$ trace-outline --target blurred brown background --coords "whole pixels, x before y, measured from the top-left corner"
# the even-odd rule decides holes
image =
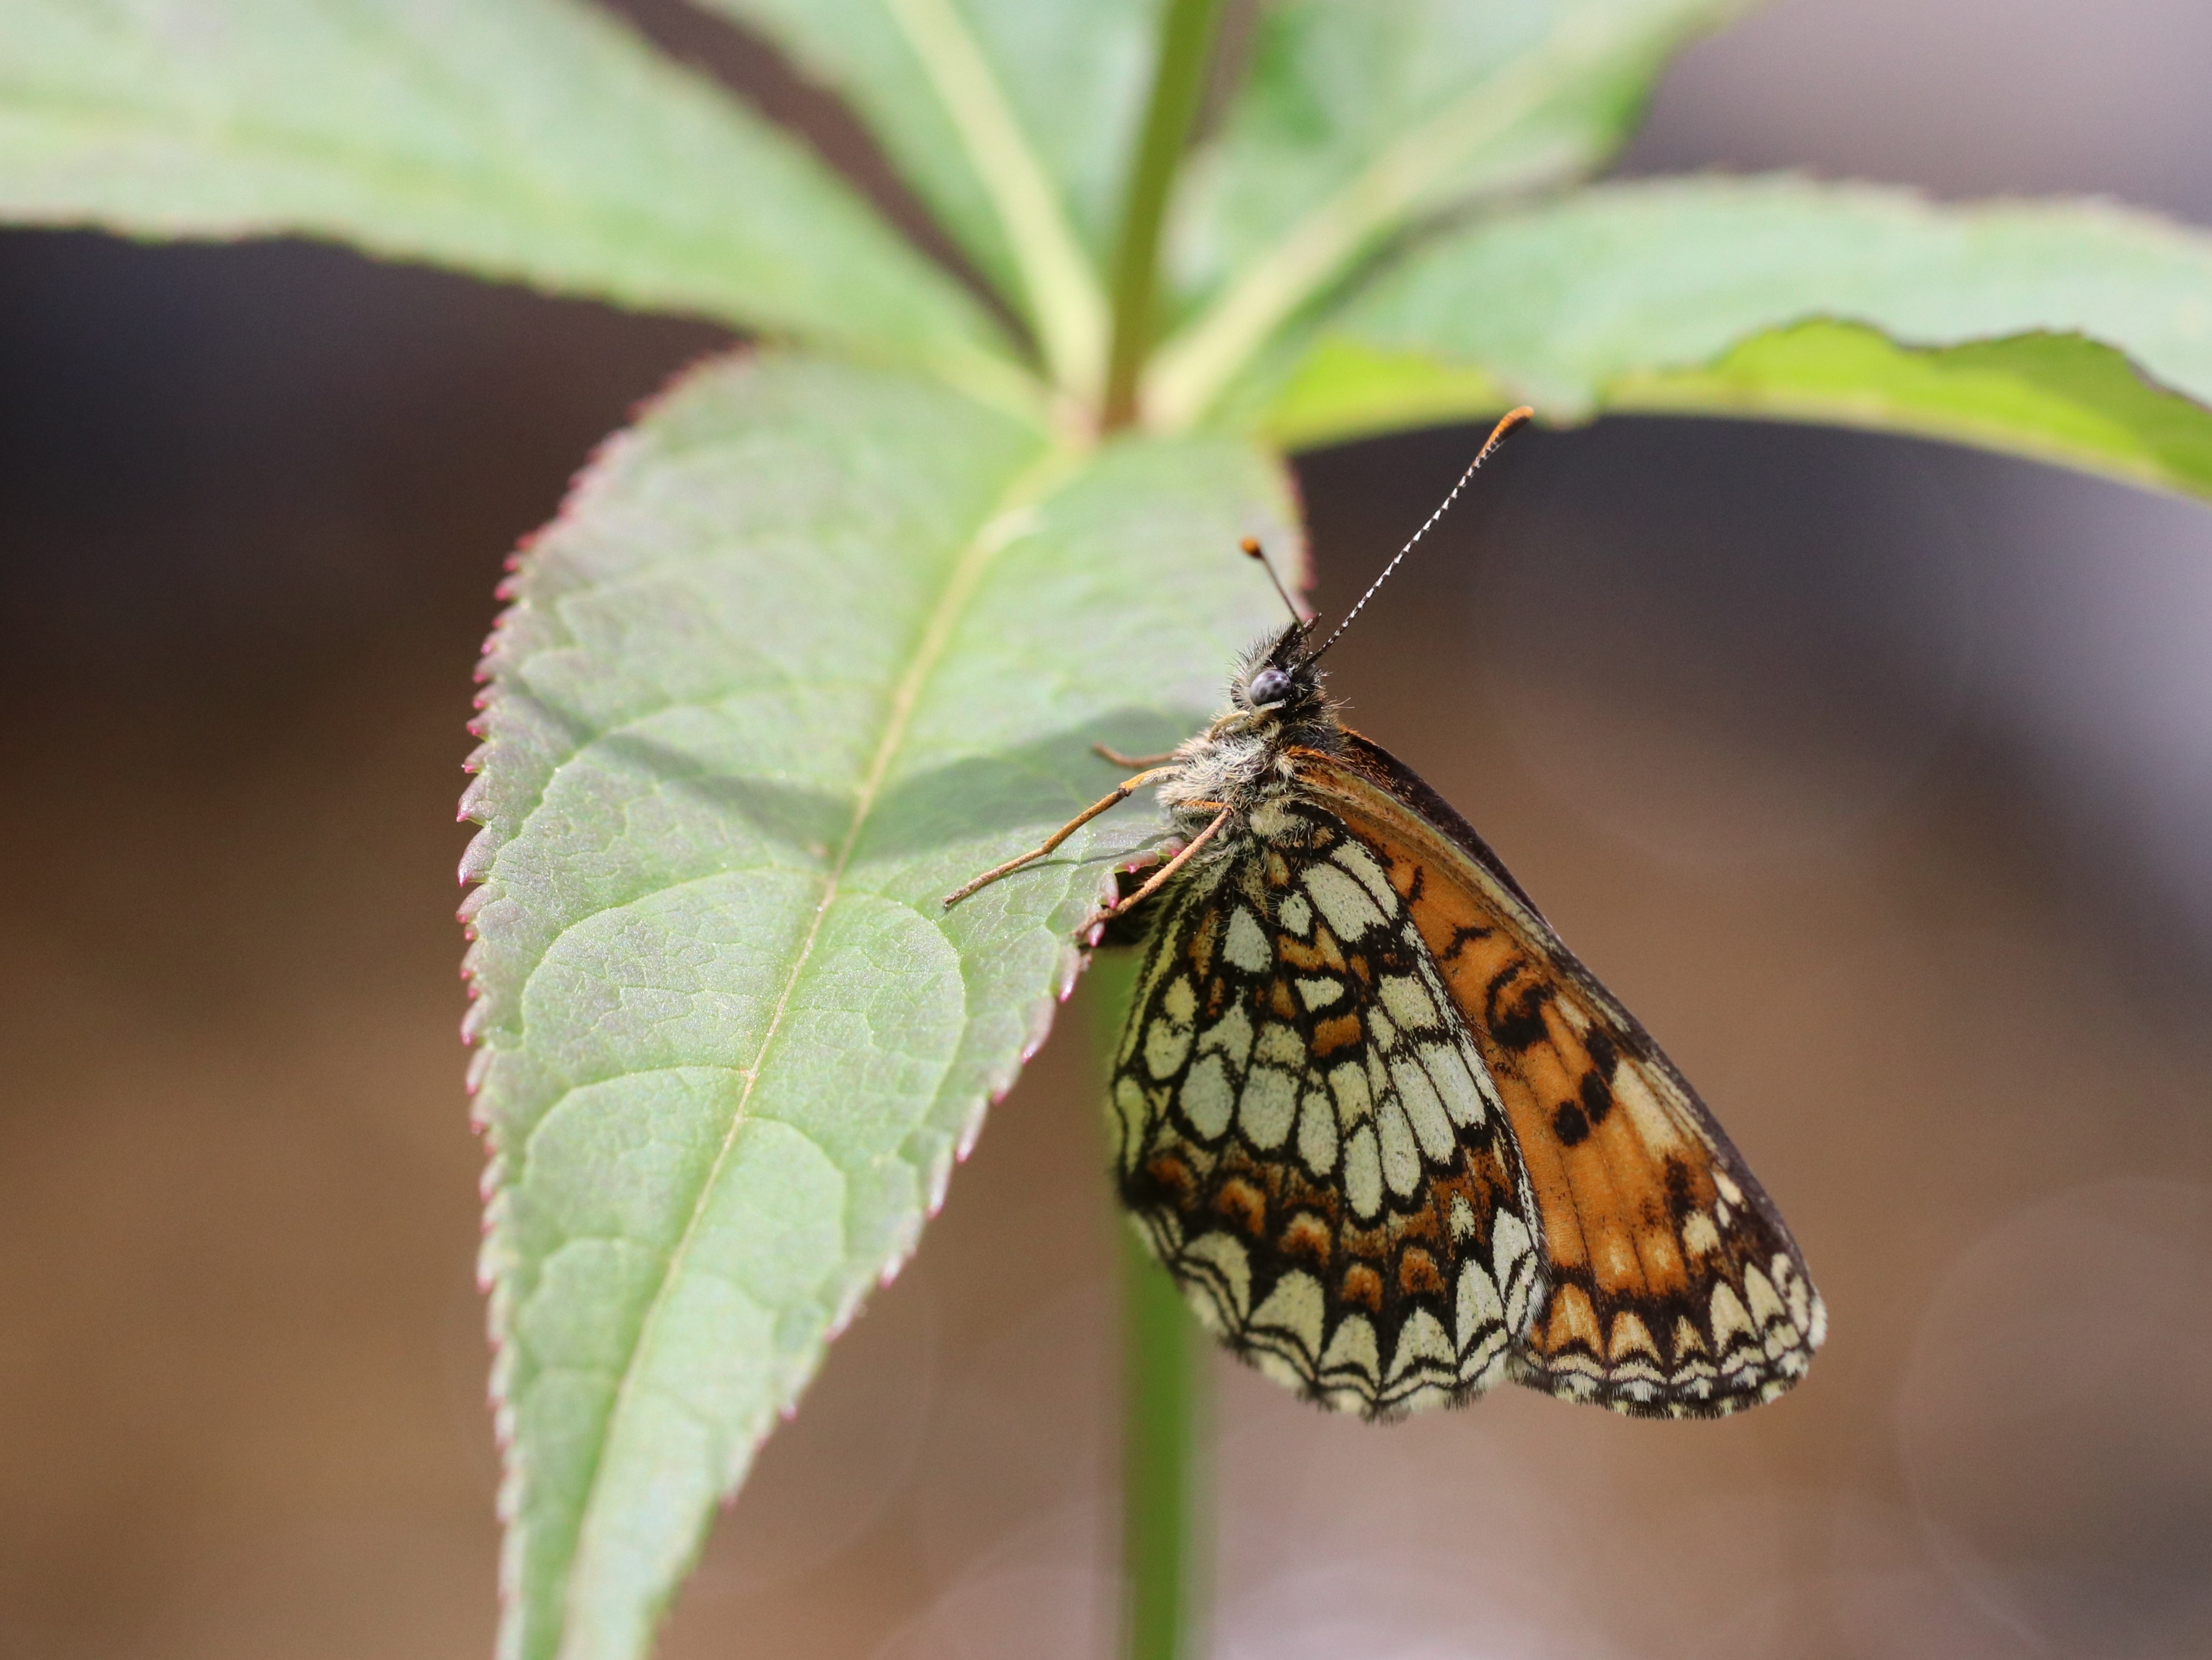
[[[1636,1424],[1519,1393],[1385,1432],[1329,1420],[1220,1366],[1218,1652],[1235,1660],[1474,1660],[1479,1657],[2185,1657],[2212,1652],[2212,511],[1990,459],[1869,437],[1685,421],[1523,436],[1334,660],[1354,715],[1480,823],[1570,939],[1669,1045],[1784,1203],[1832,1305],[1832,1339],[1807,1385],[1781,1405],[1713,1426]],[[495,1539],[473,1254],[479,1152],[464,1126],[453,879],[470,672],[501,557],[629,404],[720,337],[298,246],[155,250],[82,235],[0,238],[0,1654],[31,1660],[483,1656],[490,1640]],[[1112,1237],[1079,1012],[995,1118],[915,1264],[854,1329],[718,1533],[668,1634],[669,1655],[990,1660],[1109,1653]],[[1628,170],[1792,165],[1970,193],[2101,189],[2212,224],[2212,16],[2191,2],[1796,0],[1691,53],[1668,78]],[[1352,595],[1463,464],[1464,432],[1356,447],[1304,462],[1327,610]],[[746,68],[712,29],[690,46]]]

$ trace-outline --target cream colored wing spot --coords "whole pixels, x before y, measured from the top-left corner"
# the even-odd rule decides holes
[[[1267,1152],[1282,1145],[1288,1136],[1297,1107],[1298,1080],[1289,1073],[1265,1066],[1254,1067],[1246,1080],[1240,1101],[1239,1127],[1254,1148]]]
[[[1248,908],[1239,904],[1231,914],[1222,946],[1224,961],[1250,976],[1265,974],[1273,965],[1273,953],[1265,932]]]
[[[1194,1023],[1198,1000],[1195,984],[1188,974],[1177,976],[1160,995],[1160,1010],[1165,1018],[1180,1026],[1189,1026]]]
[[[1117,1079],[1111,1096],[1118,1132],[1118,1164],[1125,1173],[1133,1169],[1143,1145],[1145,1134],[1150,1122],[1150,1105],[1145,1091],[1135,1079],[1125,1073]]]
[[[1692,1144],[1685,1134],[1680,1109],[1663,1102],[1651,1086],[1651,1079],[1641,1066],[1625,1064],[1617,1067],[1609,1083],[1617,1108],[1625,1112],[1655,1160],[1688,1152]]]
[[[1365,890],[1358,882],[1340,870],[1328,865],[1315,865],[1305,873],[1303,883],[1324,919],[1341,940],[1350,945],[1363,938],[1370,930],[1382,925],[1386,919]]]
[[[1295,988],[1306,1009],[1310,1012],[1325,1008],[1344,999],[1347,994],[1347,988],[1342,980],[1332,976],[1302,977],[1295,981]]]
[[[1145,1059],[1147,1070],[1154,1079],[1166,1079],[1180,1069],[1189,1051],[1193,1035],[1188,1026],[1179,1026],[1160,1017],[1149,1021],[1146,1029]]]
[[[1723,1355],[1735,1347],[1738,1340],[1748,1343],[1754,1341],[1754,1330],[1747,1312],[1732,1288],[1724,1281],[1715,1286],[1711,1299],[1711,1329]]]
[[[1448,1377],[1455,1375],[1457,1355],[1441,1323],[1426,1309],[1416,1309],[1404,1319],[1386,1378],[1395,1384],[1416,1370],[1438,1371]]]
[[[1644,1323],[1633,1311],[1624,1311],[1616,1315],[1607,1353],[1608,1359],[1617,1367],[1626,1363],[1631,1356],[1640,1356],[1655,1365],[1660,1359],[1658,1348]],[[1653,1376],[1656,1378],[1662,1376],[1655,1371]]]
[[[1254,1043],[1254,1033],[1250,1018],[1243,1004],[1237,1004],[1199,1036],[1197,1049],[1201,1055],[1216,1052],[1224,1057],[1231,1067],[1241,1073],[1249,1062]]]
[[[1370,1386],[1380,1384],[1381,1374],[1378,1347],[1373,1324],[1364,1315],[1352,1314],[1341,1318],[1322,1356],[1322,1370],[1324,1373],[1351,1372],[1366,1380]]]
[[[1249,1319],[1250,1273],[1249,1256],[1242,1243],[1227,1232],[1217,1231],[1193,1238],[1182,1248],[1182,1256],[1210,1271],[1207,1276],[1227,1299],[1223,1313],[1241,1326]]]
[[[1310,938],[1312,930],[1313,913],[1310,902],[1302,894],[1291,893],[1282,897],[1277,909],[1277,921],[1286,932],[1301,939]]]
[[[1788,1321],[1787,1310],[1768,1278],[1757,1267],[1746,1267],[1742,1272],[1749,1310],[1755,1325],[1760,1328]]]
[[[1298,1153],[1308,1171],[1317,1179],[1328,1177],[1335,1170],[1339,1145],[1337,1110],[1328,1094],[1310,1087],[1302,1104],[1298,1125]]]
[[[1401,1199],[1409,1198],[1422,1181],[1421,1160],[1412,1127],[1401,1105],[1395,1101],[1384,1107],[1378,1116],[1377,1125],[1382,1175],[1390,1190]]]
[[[1325,1299],[1322,1286],[1310,1274],[1293,1269],[1281,1275],[1273,1291],[1253,1311],[1250,1323],[1256,1329],[1289,1337],[1298,1345],[1309,1367],[1317,1365],[1322,1352],[1325,1316]]]
[[[1236,1099],[1220,1056],[1209,1053],[1193,1064],[1185,1078],[1179,1098],[1183,1116],[1199,1136],[1207,1142],[1218,1140],[1227,1129]]]

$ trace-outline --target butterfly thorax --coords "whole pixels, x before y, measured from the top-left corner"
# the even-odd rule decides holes
[[[1339,753],[1346,740],[1334,706],[1322,693],[1319,667],[1303,654],[1307,629],[1295,623],[1249,650],[1231,681],[1229,707],[1203,732],[1185,741],[1175,752],[1175,771],[1158,786],[1158,798],[1178,832],[1189,836],[1216,818],[1224,806],[1233,811],[1232,829],[1249,827],[1255,812],[1296,788],[1297,751]],[[1216,844],[1225,848],[1233,835]]]

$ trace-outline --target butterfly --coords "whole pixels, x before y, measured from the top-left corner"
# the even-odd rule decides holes
[[[1340,722],[1322,681],[1311,626],[1282,591],[1295,620],[1245,654],[1220,717],[1030,852],[971,881],[948,904],[1049,853],[1088,819],[1152,785],[1182,845],[1091,927],[1152,902],[1143,964],[1113,1065],[1109,1107],[1120,1197],[1201,1321],[1241,1357],[1317,1403],[1379,1420],[1471,1400],[1504,1379],[1638,1416],[1715,1417],[1775,1398],[1801,1378],[1825,1335],[1826,1313],[1790,1230],[1711,1113],[1644,1030],[1571,953],[1477,831],[1409,769]],[[1530,417],[1524,408],[1502,420],[1457,485],[1345,619],[1349,623],[1511,429]]]

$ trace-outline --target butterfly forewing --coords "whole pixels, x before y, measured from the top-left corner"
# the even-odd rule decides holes
[[[1539,1389],[1640,1414],[1713,1416],[1776,1396],[1800,1377],[1824,1334],[1825,1316],[1788,1229],[1709,1112],[1646,1033],[1566,950],[1477,835],[1420,781],[1377,747],[1349,734],[1342,753],[1297,752],[1299,797],[1331,813],[1382,861],[1502,1104],[1539,1219],[1544,1298],[1511,1355],[1512,1376]]]
[[[1122,1195],[1155,1252],[1177,1277],[1203,1320],[1261,1369],[1330,1406],[1376,1417],[1471,1397],[1506,1375],[1543,1297],[1537,1213],[1497,1087],[1383,850],[1318,803],[1293,795],[1263,805],[1231,850],[1164,892],[1110,1088]]]

